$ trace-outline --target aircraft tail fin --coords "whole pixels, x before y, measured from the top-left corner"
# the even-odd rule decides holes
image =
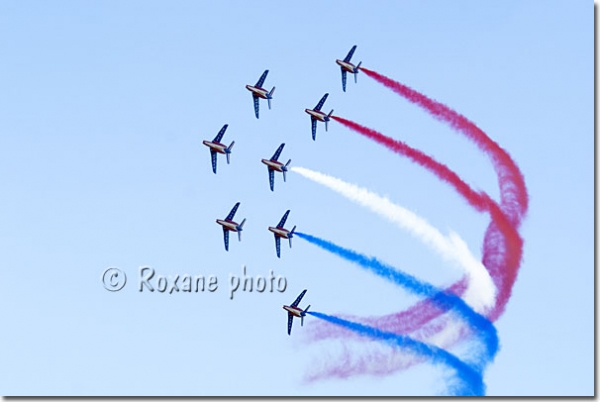
[[[355,83],[357,83],[357,76],[362,62],[363,61],[359,62],[355,69],[354,76]]]
[[[328,115],[327,116],[325,120],[325,129],[327,132],[328,128],[328,123],[331,117],[334,110],[332,109]]]
[[[230,157],[231,151],[235,143],[233,140],[229,147],[228,146],[225,150],[227,162],[229,165],[230,161]]]
[[[267,95],[268,108],[271,109],[271,101],[273,94],[275,90],[275,85],[270,92]]]
[[[288,237],[289,243],[290,248],[292,248],[292,238],[296,228],[296,226],[294,226],[292,230],[290,232]]]
[[[310,304],[305,310],[304,308],[303,314],[301,316],[301,326],[303,326],[303,322],[304,318],[310,307]]]
[[[237,228],[238,232],[238,240],[241,241],[241,233],[243,229],[244,223],[245,225],[246,218],[244,218],[240,224],[239,224]]]
[[[284,182],[286,181],[286,172],[288,171],[288,167],[291,162],[291,159],[289,159],[287,163],[283,166],[282,170]]]

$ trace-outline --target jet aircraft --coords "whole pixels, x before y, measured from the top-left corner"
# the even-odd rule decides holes
[[[321,99],[318,103],[314,109],[305,109],[305,112],[309,114],[311,117],[312,133],[312,137],[314,141],[316,139],[316,135],[317,121],[321,121],[325,123],[325,129],[327,132],[328,123],[333,112],[333,108],[329,114],[322,113],[321,109],[328,96],[327,92]]]
[[[356,66],[352,63],[350,61],[354,52],[356,48],[356,45],[354,45],[349,52],[346,57],[342,60],[337,59],[336,62],[341,68],[342,79],[342,83],[343,91],[346,92],[346,83],[347,73],[351,73],[355,75],[354,76],[355,84],[357,81],[357,75],[359,71],[360,66],[362,62],[359,62]]]
[[[237,232],[239,241],[241,241],[241,232],[246,219],[244,218],[240,225],[233,221],[234,216],[241,202],[237,202],[232,209],[225,219],[226,220],[217,219],[216,222],[223,227],[224,241],[226,251],[228,251],[229,243],[229,231]]]
[[[285,223],[290,212],[290,210],[287,210],[276,227],[268,227],[268,230],[274,233],[275,238],[276,250],[277,257],[280,258],[280,238],[289,239],[290,249],[292,246],[292,240],[296,226],[290,231],[284,228]]]
[[[228,127],[228,124],[225,124],[214,139],[213,141],[203,140],[203,144],[209,147],[211,155],[212,168],[214,173],[217,174],[217,153],[225,154],[228,165],[230,162],[230,156],[232,148],[235,142],[234,140],[228,147],[220,142],[225,132]]]
[[[246,84],[246,88],[252,93],[254,105],[255,115],[258,120],[259,116],[259,98],[265,99],[267,100],[269,109],[271,109],[271,101],[275,88],[274,86],[271,91],[268,91],[262,87],[263,84],[269,71],[270,70],[265,70],[259,79],[255,86],[247,85]]]
[[[290,158],[285,165],[277,160],[278,159],[286,143],[282,143],[279,147],[274,154],[271,159],[262,159],[261,162],[268,166],[269,182],[271,191],[274,191],[274,173],[275,171],[284,173],[283,174],[284,183],[286,180],[286,172],[288,171],[288,167],[291,162]]]
[[[298,307],[297,307],[299,303],[307,291],[305,288],[297,298],[290,306],[284,305],[282,308],[288,312],[288,334],[290,336],[294,317],[298,317],[301,318],[301,324],[303,327],[303,320],[310,307],[310,305],[304,310]]]

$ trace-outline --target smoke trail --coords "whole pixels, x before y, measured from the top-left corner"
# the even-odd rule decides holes
[[[495,356],[499,347],[496,329],[486,318],[472,310],[463,300],[455,295],[446,292],[381,262],[375,258],[366,256],[349,249],[344,248],[326,240],[300,232],[296,232],[297,236],[325,250],[335,254],[368,270],[385,279],[405,288],[415,294],[422,296],[429,297],[434,304],[444,311],[453,311],[473,328],[482,341],[485,347],[484,353],[477,357],[476,365],[481,371]]]
[[[374,79],[412,103],[421,107],[438,120],[445,122],[457,131],[462,133],[475,143],[481,150],[490,156],[499,179],[503,207],[510,213],[513,223],[520,224],[528,208],[528,196],[523,175],[509,154],[495,142],[488,137],[479,127],[465,117],[441,103],[429,98],[409,87],[369,69],[361,67],[362,71],[368,76]]]
[[[482,263],[476,260],[463,240],[453,231],[447,238],[422,218],[410,211],[393,203],[388,199],[380,196],[368,190],[346,182],[334,177],[302,167],[292,167],[291,170],[315,182],[323,185],[339,193],[349,199],[370,209],[374,212],[395,223],[403,229],[407,230],[431,247],[445,259],[456,263],[466,271],[470,279],[469,286],[464,295],[464,300],[477,312],[482,313],[494,304],[496,291],[494,284]]]
[[[361,68],[366,75],[374,79],[412,103],[421,107],[435,118],[445,123],[471,140],[485,153],[490,157],[498,177],[501,197],[501,209],[507,216],[514,228],[518,229],[528,210],[528,195],[523,174],[508,153],[489,137],[478,127],[465,117],[441,103],[429,98],[407,86],[366,68]],[[502,282],[500,293],[496,307],[488,316],[495,321],[504,312],[505,306],[510,296],[520,268],[522,253],[522,244],[517,243],[515,238],[506,238],[495,221],[488,228],[485,234],[484,243],[483,263],[493,272],[503,271],[501,276],[496,275]]]
[[[485,386],[483,382],[481,372],[466,364],[455,356],[444,350],[435,346],[416,341],[408,337],[391,333],[340,318],[313,311],[306,313],[329,322],[346,328],[364,336],[384,340],[395,346],[402,348],[406,348],[420,356],[425,357],[435,364],[444,364],[454,369],[461,383],[451,388],[448,392],[453,395],[470,396],[482,396],[485,392]]]
[[[519,234],[509,218],[495,202],[485,192],[476,192],[470,187],[454,172],[447,167],[422,152],[410,147],[404,143],[386,136],[374,130],[338,116],[332,116],[332,118],[349,128],[383,145],[394,152],[407,157],[434,173],[437,177],[453,186],[457,192],[463,196],[468,203],[480,212],[489,212],[493,221],[486,233],[486,237],[484,241],[484,263],[496,285],[498,292],[495,308],[488,315],[493,321],[501,315],[511,295],[512,289],[521,260],[523,242]]]
[[[439,308],[430,300],[425,299],[418,302],[412,307],[404,311],[377,317],[366,318],[348,315],[342,317],[350,320],[359,321],[364,324],[399,334],[409,334],[422,328],[431,321],[437,318],[445,312]],[[349,335],[342,329],[339,334],[333,331],[330,325],[323,323],[323,325],[310,325],[305,332],[308,341],[314,341],[332,337]],[[463,294],[466,288],[466,277],[459,281],[445,290],[448,293],[456,295],[459,297]]]
[[[356,375],[370,374],[375,375],[388,375],[395,372],[407,369],[412,366],[423,362],[423,357],[409,356],[400,350],[384,351],[370,343],[363,345],[364,349],[358,354],[347,347],[343,348],[343,353],[339,356],[320,359],[320,364],[313,364],[311,371],[306,374],[305,381],[312,382],[333,377],[346,378]],[[399,333],[390,329],[386,326],[375,325],[364,319],[345,316],[339,316],[349,321],[353,321],[399,335],[409,336],[415,340],[428,343],[447,350],[462,341],[473,335],[472,331],[462,322],[446,315],[440,316],[411,334]],[[354,339],[358,340],[360,336],[343,327],[334,326],[327,322],[313,322],[308,328],[319,327],[328,328],[330,333],[334,336],[350,340]],[[473,350],[469,349],[468,354],[460,357],[466,364],[470,364]]]

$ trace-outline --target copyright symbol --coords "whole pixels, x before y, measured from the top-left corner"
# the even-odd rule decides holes
[[[117,268],[112,267],[105,270],[102,276],[102,281],[104,285],[105,289],[113,292],[121,290],[125,286],[127,278],[124,272]]]

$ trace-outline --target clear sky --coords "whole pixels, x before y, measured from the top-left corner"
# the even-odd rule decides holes
[[[285,141],[281,159],[366,187],[419,214],[443,232],[456,231],[480,258],[482,239],[490,218],[473,210],[450,188],[427,171],[332,121],[328,133],[320,123],[313,143],[305,107],[314,107],[325,91],[331,95],[323,108],[397,138],[445,163],[472,186],[498,198],[497,179],[490,162],[472,143],[365,75],[342,92],[339,67],[333,62],[358,45],[353,61],[384,74],[446,104],[473,121],[510,153],[525,175],[531,206],[521,231],[525,242],[523,264],[505,313],[496,323],[502,349],[484,374],[488,395],[592,395],[594,391],[593,10],[591,1],[412,1],[371,2],[117,1],[5,1],[0,3],[0,304],[2,323],[0,394],[7,395],[431,395],[440,392],[444,369],[424,363],[387,376],[370,376],[305,383],[302,378],[328,355],[334,360],[342,343],[313,344],[302,337],[316,318],[308,316],[303,329],[296,321],[290,338],[286,332],[286,315],[280,306],[291,303],[302,289],[309,289],[301,305],[329,314],[381,315],[401,311],[418,298],[296,237],[291,250],[284,240],[279,260],[268,225],[275,226],[287,208],[291,210],[287,225],[377,257],[435,286],[448,286],[462,273],[407,233],[369,211],[290,171],[286,183],[276,174],[275,192],[269,191],[267,169],[259,162]],[[215,293],[140,293],[137,268],[150,265],[159,275],[216,275],[219,285]],[[287,281],[286,292],[229,292],[230,275],[241,275],[243,264],[250,276],[282,275]],[[211,140],[225,123],[230,124],[222,142],[236,141],[229,166],[220,155],[217,176],[211,172],[209,151],[200,141]],[[265,68],[270,70],[264,88],[277,87],[271,111],[262,100],[260,120],[254,117],[251,95],[243,86],[255,83]],[[229,253],[224,250],[221,230],[216,223],[240,200],[236,220],[247,218],[241,243],[232,235]],[[129,276],[121,292],[107,292],[100,278],[107,267],[118,267]],[[347,346],[360,354],[361,343]]]

